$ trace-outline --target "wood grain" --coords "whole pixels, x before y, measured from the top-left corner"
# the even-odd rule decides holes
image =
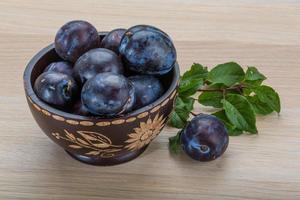
[[[162,0],[142,1],[135,0],[117,1],[76,0],[44,1],[0,0],[0,72],[1,76],[0,97],[0,199],[36,199],[40,200],[61,199],[112,199],[210,199],[300,199],[300,65],[300,2],[296,0],[242,0],[220,1],[189,0],[181,1]],[[183,73],[193,62],[199,62],[211,67],[219,63],[233,60],[245,65],[255,65],[269,78],[267,82],[278,90],[282,99],[282,114],[258,118],[259,135],[246,135],[230,138],[230,145],[224,156],[214,162],[202,163],[191,160],[184,155],[173,156],[168,153],[168,137],[176,134],[176,129],[166,128],[141,157],[131,162],[113,167],[96,167],[82,164],[72,159],[61,149],[47,138],[35,123],[26,104],[23,90],[22,75],[25,66],[31,57],[41,48],[52,42],[57,29],[63,24],[72,19],[84,19],[89,21],[101,31],[121,27],[127,27],[137,24],[151,24],[161,28],[171,35],[178,50],[178,59]],[[208,111],[201,107],[197,110]]]

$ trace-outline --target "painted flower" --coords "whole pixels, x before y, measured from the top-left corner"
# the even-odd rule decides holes
[[[129,144],[125,146],[128,150],[132,150],[131,151],[140,149],[151,142],[159,133],[163,127],[165,119],[164,120],[163,116],[159,116],[159,112],[154,118],[153,121],[150,117],[146,122],[141,122],[139,127],[138,128],[134,128],[134,132],[129,134],[129,139],[125,141],[125,142]]]

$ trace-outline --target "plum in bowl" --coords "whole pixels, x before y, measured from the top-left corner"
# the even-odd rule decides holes
[[[24,72],[24,85],[25,93],[30,110],[36,122],[46,135],[74,158],[85,163],[96,165],[114,165],[129,161],[135,158],[145,151],[150,142],[158,135],[166,123],[169,115],[171,113],[175,99],[180,75],[178,63],[175,63],[173,69],[160,77],[163,86],[166,90],[156,101],[146,106],[117,117],[105,118],[94,116],[83,116],[66,112],[53,107],[39,99],[33,89],[34,83],[37,78],[45,69],[51,63],[61,61],[54,48],[54,43],[43,49],[34,56],[28,64]],[[108,33],[100,32],[99,34],[101,39]]]

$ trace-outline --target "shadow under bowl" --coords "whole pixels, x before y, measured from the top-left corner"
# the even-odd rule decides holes
[[[45,103],[36,96],[33,89],[33,84],[36,79],[50,63],[61,60],[55,51],[53,43],[43,49],[34,56],[28,64],[24,72],[24,85],[27,101],[32,114],[38,125],[49,138],[64,149],[69,154],[74,158],[85,163],[96,165],[114,165],[129,161],[137,157],[146,149],[149,144],[160,132],[166,123],[169,115],[171,113],[176,95],[180,74],[177,62],[173,69],[168,73],[160,77],[162,83],[166,90],[164,94],[153,103],[149,105],[116,118],[105,119],[97,117],[91,117],[76,115],[59,110]],[[102,39],[105,36],[106,32],[98,33]]]

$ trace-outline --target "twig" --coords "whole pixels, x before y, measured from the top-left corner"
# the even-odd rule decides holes
[[[239,91],[244,88],[248,88],[247,87],[240,85],[232,87],[221,89],[198,89],[198,91],[203,92],[220,92],[224,93],[224,89],[226,93],[227,90],[235,90]]]

